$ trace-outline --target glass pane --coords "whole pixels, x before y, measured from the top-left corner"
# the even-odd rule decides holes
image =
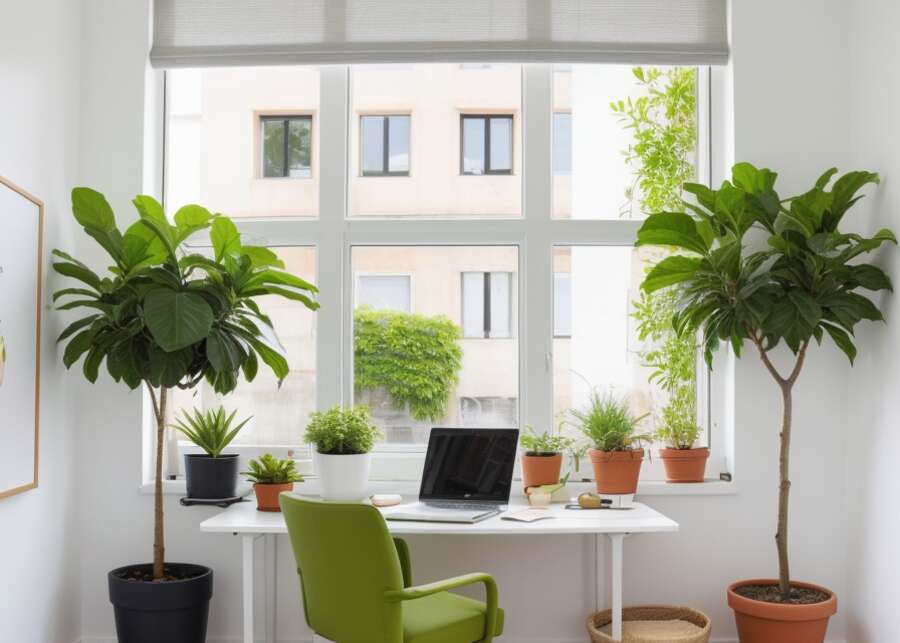
[[[392,276],[372,275],[360,275],[358,281],[357,305],[370,307],[376,309],[385,309],[410,312],[410,277],[405,275]]]
[[[645,214],[680,206],[681,184],[698,178],[698,123],[702,114],[698,113],[697,104],[705,105],[707,101],[698,101],[698,67],[636,67],[628,65],[572,65],[557,67],[554,72],[553,107],[555,113],[569,113],[568,124],[556,120],[554,150],[554,217],[580,219],[644,218]],[[561,147],[565,139],[570,147],[568,165]]]
[[[511,332],[510,318],[511,274],[504,272],[492,272],[490,276],[490,337],[495,338],[506,338],[510,336]]]
[[[572,167],[572,148],[571,113],[554,113],[553,148],[553,168],[554,174],[570,174]]]
[[[306,425],[310,413],[315,410],[316,388],[316,372],[315,315],[300,303],[272,296],[256,299],[263,312],[270,316],[277,334],[286,350],[290,371],[280,387],[272,372],[261,361],[257,376],[253,382],[240,381],[236,390],[227,396],[218,396],[205,381],[192,391],[173,390],[172,410],[196,408],[209,409],[223,405],[229,412],[235,410],[239,419],[253,416],[231,444],[265,447],[298,448],[302,446],[302,427]],[[285,263],[287,271],[315,283],[315,249],[307,247],[282,247],[273,249]]]
[[[513,115],[513,121],[497,127],[507,131],[497,135],[513,143],[512,148],[498,149],[496,163],[513,168],[521,167],[521,121],[522,67],[514,64],[480,65],[441,64],[354,65],[350,71],[349,160],[349,212],[351,216],[452,218],[459,217],[510,218],[521,216],[521,174],[486,174],[484,138],[486,124],[483,120],[472,124],[467,147],[461,119],[463,115]],[[386,188],[385,182],[362,176],[368,150],[364,140],[367,136],[361,117],[385,114],[390,120],[388,171],[396,174]],[[463,174],[463,167],[478,174]]]
[[[288,143],[289,165],[289,177],[294,178],[311,178],[311,118],[305,117],[303,118],[293,118],[289,120],[289,139]]]
[[[166,212],[174,212],[185,204],[196,203],[233,217],[314,217],[318,214],[319,200],[315,148],[312,144],[316,134],[310,127],[315,125],[308,116],[289,129],[288,175],[296,180],[285,180],[284,119],[312,114],[319,110],[319,70],[308,66],[277,66],[271,67],[180,69],[166,71],[169,100],[166,131],[167,157],[165,180]],[[263,120],[265,116],[277,116],[273,123]]]
[[[554,274],[554,336],[559,337],[570,337],[572,324],[571,277],[570,273],[566,272],[558,272]]]
[[[265,177],[280,177],[284,176],[284,122],[281,120],[263,120],[263,172]]]
[[[463,130],[463,172],[467,174],[483,174],[485,170],[485,119],[474,117],[462,118]]]
[[[384,171],[383,162],[384,130],[385,118],[381,116],[365,116],[361,118],[362,138],[362,172],[380,173]]]
[[[490,118],[490,169],[493,171],[511,171],[512,167],[512,118]]]
[[[462,303],[463,331],[464,337],[484,338],[484,287],[485,277],[483,272],[465,272],[462,277],[462,283],[463,299]]]
[[[392,116],[388,118],[389,122],[389,172],[409,172],[409,148],[410,126],[410,117],[406,116]]]
[[[432,426],[518,426],[518,343],[516,339],[487,339],[482,337],[462,338],[463,315],[470,297],[466,284],[480,277],[483,285],[484,273],[507,273],[512,283],[518,267],[518,250],[515,246],[440,247],[431,246],[361,247],[352,248],[352,269],[357,276],[375,270],[411,275],[412,310],[406,313],[361,306],[358,297],[354,304],[355,402],[367,404],[389,443],[425,444]]]

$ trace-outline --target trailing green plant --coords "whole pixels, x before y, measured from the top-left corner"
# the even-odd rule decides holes
[[[611,391],[603,392],[593,389],[590,393],[587,405],[583,409],[570,409],[570,414],[573,419],[572,424],[581,431],[597,450],[606,451],[623,451],[632,449],[635,444],[639,444],[652,438],[650,435],[637,433],[637,428],[647,415],[635,416],[626,398],[617,396]]]
[[[241,472],[249,481],[255,484],[284,484],[303,481],[303,477],[296,471],[296,465],[294,459],[278,459],[268,453],[263,455],[257,460],[252,458],[248,463],[249,471]]]
[[[870,298],[856,291],[892,291],[891,279],[878,267],[859,260],[886,242],[897,243],[894,233],[884,228],[870,238],[838,229],[848,211],[861,198],[860,189],[879,182],[878,174],[854,170],[836,178],[837,169],[827,170],[807,192],[783,199],[775,190],[777,174],[769,169],[759,169],[748,163],[738,163],[732,170],[732,178],[716,190],[697,184],[685,184],[685,190],[696,197],[697,204],[684,203],[689,212],[668,212],[651,215],[638,231],[637,244],[675,246],[683,253],[662,259],[646,276],[641,286],[646,293],[671,288],[677,299],[674,329],[681,335],[701,333],[705,359],[711,368],[714,351],[725,341],[739,358],[745,341],[750,341],[781,392],[782,404],[779,462],[779,492],[776,540],[781,600],[789,600],[788,518],[791,480],[789,473],[792,420],[792,393],[812,341],[820,344],[827,335],[852,363],[858,353],[853,340],[855,328],[862,320],[883,321],[883,315]],[[786,374],[774,364],[771,352],[784,343],[795,357]],[[765,236],[766,246],[760,250],[747,239],[749,234]]]
[[[209,455],[214,458],[219,456],[225,448],[229,445],[252,416],[245,419],[232,428],[237,410],[226,416],[224,407],[220,407],[206,411],[195,409],[191,413],[183,409],[181,418],[177,418],[172,427],[184,434],[192,443],[201,448]]]
[[[143,194],[132,200],[140,217],[123,232],[117,227],[115,216],[103,194],[82,186],[72,191],[73,214],[80,225],[106,252],[113,263],[103,277],[62,250],[53,250],[55,272],[81,282],[78,287],[61,289],[53,294],[53,301],[69,298],[58,309],[77,310],[83,314],[63,331],[58,341],[67,342],[62,360],[68,369],[84,356],[82,371],[87,380],[94,383],[104,362],[110,377],[132,389],[147,387],[156,423],[156,457],[153,577],[163,579],[164,545],[162,498],[162,455],[169,388],[191,388],[204,379],[221,395],[233,391],[241,374],[248,382],[255,378],[262,360],[281,382],[288,373],[288,362],[270,321],[253,299],[268,294],[300,302],[312,311],[319,307],[314,300],[315,286],[285,271],[284,263],[268,248],[243,245],[235,225],[228,218],[197,205],[186,205],[176,212],[171,223],[156,200]],[[212,256],[193,251],[185,244],[189,236],[208,230]]]
[[[372,424],[369,409],[364,406],[356,406],[345,410],[337,405],[326,411],[312,413],[306,431],[304,439],[306,443],[315,445],[319,453],[329,455],[348,455],[368,453],[383,434]]]
[[[549,430],[539,433],[535,432],[532,426],[526,426],[525,430],[521,436],[520,441],[528,456],[552,456],[564,452],[572,446],[573,441],[570,437],[565,436],[560,433]]]
[[[354,311],[354,380],[357,391],[383,389],[388,393],[395,408],[408,410],[415,420],[436,422],[446,415],[450,396],[458,381],[461,368],[462,350],[458,344],[461,334],[459,326],[445,316],[429,316],[389,310],[375,310],[362,306]]]

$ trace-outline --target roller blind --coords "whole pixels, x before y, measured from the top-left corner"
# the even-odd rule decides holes
[[[577,63],[600,62],[674,64],[724,64],[728,58],[726,0],[155,0],[151,64],[160,68],[284,64],[343,64],[433,62],[544,62]]]

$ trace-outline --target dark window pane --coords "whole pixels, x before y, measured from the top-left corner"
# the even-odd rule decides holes
[[[553,170],[555,174],[567,174],[571,173],[572,167],[572,128],[571,130],[572,119],[570,113],[554,113],[554,120],[553,153]]]
[[[485,120],[482,118],[463,118],[463,172],[469,174],[483,174],[485,170]]]
[[[384,128],[385,120],[383,116],[363,116],[361,120],[362,160],[362,173],[380,173],[384,172],[383,161]]]
[[[289,176],[293,178],[309,178],[311,174],[310,166],[311,150],[311,119],[307,117],[290,119],[289,124],[289,144],[288,148],[289,166]]]
[[[263,177],[280,177],[284,176],[284,124],[282,120],[276,120],[264,119],[263,124]]]
[[[490,118],[490,171],[512,171],[512,118]]]
[[[388,170],[391,172],[409,172],[410,116],[393,116],[388,117],[389,123],[389,166]]]

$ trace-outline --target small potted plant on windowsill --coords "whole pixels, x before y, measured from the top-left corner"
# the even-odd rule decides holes
[[[681,413],[676,405],[670,404],[663,411],[662,416],[663,424],[656,434],[657,439],[663,442],[666,446],[660,449],[659,453],[665,469],[667,482],[674,483],[696,483],[704,481],[706,464],[709,457],[709,448],[694,446],[700,434],[700,428],[692,416]]]
[[[372,423],[368,407],[362,406],[345,409],[335,406],[326,411],[313,413],[305,435],[305,442],[316,446],[315,458],[316,472],[320,479],[322,497],[326,500],[347,501],[356,501],[367,497],[368,476],[371,464],[371,450],[382,434]]]
[[[206,453],[200,454],[184,454],[187,498],[214,499],[234,498],[236,494],[238,467],[238,454],[227,454],[221,453],[232,441],[251,417],[245,419],[232,428],[237,410],[227,416],[223,407],[205,412],[196,409],[191,413],[183,409],[182,416],[172,426],[183,434],[189,440]]]
[[[603,393],[593,389],[586,408],[570,410],[576,426],[591,442],[593,446],[588,452],[594,471],[597,491],[602,494],[632,494],[636,492],[644,450],[640,445],[653,437],[637,433],[637,428],[647,414],[635,417],[627,400],[611,392]]]
[[[539,434],[529,425],[521,437],[521,444],[524,450],[521,459],[523,484],[524,488],[554,484],[559,481],[562,464],[562,453],[572,445],[571,439],[558,433],[548,430]]]
[[[303,481],[303,477],[297,473],[293,459],[278,459],[270,454],[264,454],[257,460],[250,460],[248,464],[249,471],[242,472],[253,484],[259,511],[274,512],[280,512],[279,498],[280,492],[289,492],[293,490],[294,483]]]

